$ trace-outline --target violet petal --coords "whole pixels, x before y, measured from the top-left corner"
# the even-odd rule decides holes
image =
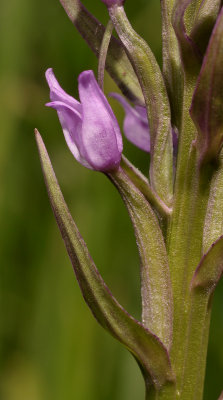
[[[110,95],[114,98],[118,100],[123,107],[125,111],[125,116],[123,129],[126,137],[129,141],[142,150],[148,152],[150,151],[150,139],[149,128],[146,109],[141,106],[137,106],[134,108],[130,106],[126,99],[117,93],[111,93]]]
[[[57,80],[55,76],[52,68],[48,68],[45,74],[50,90],[50,98],[52,102],[56,101],[60,101],[66,103],[66,104],[80,112],[81,112],[81,104],[76,99],[69,95],[62,89]]]
[[[82,131],[82,119],[80,114],[74,109],[67,104],[60,101],[56,101],[46,104],[46,105],[53,108],[57,110],[58,116],[61,124],[65,139],[70,150],[73,155],[77,161],[87,168],[92,169],[90,165],[83,156],[82,149],[82,143],[81,139]]]
[[[123,148],[122,143],[122,136],[117,121],[111,108],[106,98],[98,85],[94,76],[93,71],[83,71],[79,77],[79,93],[82,106],[82,116],[83,120],[82,129],[82,141],[84,157],[95,170],[102,170],[104,171],[115,168],[120,163],[121,153]]]

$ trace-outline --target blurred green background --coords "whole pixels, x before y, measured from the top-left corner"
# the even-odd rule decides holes
[[[62,241],[52,214],[44,185],[33,134],[34,127],[38,127],[45,141],[67,202],[99,270],[117,298],[135,316],[140,319],[139,262],[132,228],[121,200],[109,181],[101,174],[90,171],[77,164],[66,146],[55,111],[43,107],[50,97],[44,76],[45,69],[52,66],[60,83],[69,93],[77,95],[77,76],[83,69],[98,69],[96,60],[67,17],[58,0],[11,0],[0,2],[0,113],[1,117],[0,160],[1,189],[0,194],[0,348],[0,400],[121,400],[144,399],[143,382],[134,359],[112,338],[99,327],[83,301]],[[205,400],[216,400],[222,388],[223,362],[222,336],[223,332],[223,285],[221,284],[216,292],[209,347]],[[161,63],[161,34],[159,0],[128,0],[126,10],[135,28],[146,38]],[[125,141],[125,154],[147,174],[147,156]],[[106,7],[99,1],[86,0],[85,4],[104,24],[107,20]],[[105,92],[117,90],[114,84],[106,74]],[[116,114],[121,122],[124,114],[116,102],[111,101]]]

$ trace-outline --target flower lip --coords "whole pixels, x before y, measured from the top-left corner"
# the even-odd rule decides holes
[[[80,99],[80,102],[69,95],[61,88],[55,77],[52,69],[47,69],[46,76],[50,89],[50,96],[51,102],[46,105],[57,110],[58,115],[68,147],[76,159],[80,163],[88,168],[104,172],[117,168],[120,162],[123,147],[121,133],[115,116],[105,96],[99,87],[92,71],[85,71],[81,73],[78,80],[79,84],[78,86]]]

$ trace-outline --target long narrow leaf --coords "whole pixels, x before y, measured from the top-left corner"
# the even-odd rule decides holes
[[[118,40],[112,36],[107,56],[106,65],[106,69],[120,88],[124,95],[128,97],[132,101],[136,102],[140,104],[144,104],[144,99],[137,78],[125,52],[125,51],[119,40]],[[80,0],[60,0],[61,3],[68,16],[79,32],[88,44],[98,58],[102,40],[104,35],[105,28],[94,16],[93,17],[83,5]]]
[[[152,186],[159,196],[167,205],[171,205],[173,193],[173,153],[171,120],[171,116],[168,96],[162,74],[154,55],[148,45],[133,29],[126,15],[123,7],[118,7],[114,6],[109,8],[109,14],[121,41],[125,48],[131,62],[137,75],[144,95],[149,121],[151,141],[151,154],[150,177]]]
[[[44,176],[52,208],[72,264],[84,298],[98,322],[127,348],[134,356],[138,361],[145,373],[150,375],[153,383],[155,387],[160,388],[167,381],[172,380],[172,374],[167,351],[158,338],[146,329],[123,309],[112,295],[95,266],[84,241],[79,232],[70,214],[60,189],[50,160],[40,134],[36,130],[36,139],[39,151]]]
[[[142,315],[143,325],[147,327],[153,333],[158,336],[169,350],[172,340],[172,291],[167,254],[162,233],[155,215],[151,207],[145,198],[132,182],[120,166],[119,170],[109,174],[111,179],[117,187],[125,203],[133,224],[140,257],[141,263],[141,285],[142,307]]]

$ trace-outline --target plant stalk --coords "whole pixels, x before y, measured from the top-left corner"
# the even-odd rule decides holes
[[[201,400],[202,398],[206,359],[208,328],[209,330],[210,311],[207,307],[208,294],[204,295],[202,312],[200,301],[193,297],[190,290],[190,283],[196,268],[200,260],[202,253],[203,228],[210,187],[209,182],[213,173],[213,169],[211,165],[201,168],[199,164],[197,151],[194,141],[196,133],[189,111],[195,84],[195,79],[185,77],[184,106],[182,128],[180,134],[180,141],[178,157],[178,168],[176,178],[173,216],[169,225],[168,244],[168,250],[174,298],[174,315],[173,342],[171,352],[171,359],[176,375],[176,388],[175,397],[168,397],[184,400]]]

